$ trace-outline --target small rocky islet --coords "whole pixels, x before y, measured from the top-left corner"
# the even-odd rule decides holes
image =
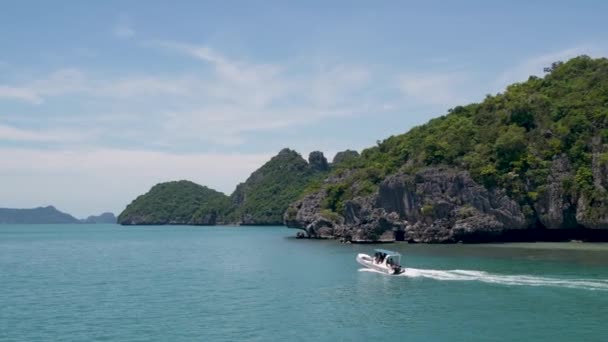
[[[302,237],[338,239],[353,242],[392,242],[396,240],[430,243],[555,240],[581,240],[608,241],[608,60],[580,56],[563,63],[558,61],[547,68],[545,77],[530,77],[527,81],[509,86],[504,93],[486,97],[482,102],[453,108],[445,115],[400,135],[392,136],[359,153],[351,150],[338,153],[330,164],[321,152],[312,152],[307,161],[295,151],[285,149],[256,171],[229,196],[188,181],[161,183],[133,201],[118,218],[120,224],[202,224],[284,225],[300,229]]]

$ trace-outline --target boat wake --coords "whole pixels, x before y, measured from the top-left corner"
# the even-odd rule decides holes
[[[495,274],[482,271],[466,270],[440,270],[424,269],[406,268],[405,272],[396,276],[400,277],[419,278],[427,278],[442,281],[476,281],[494,284],[522,286],[545,286],[566,288],[592,290],[608,291],[608,279],[583,279],[555,278],[526,275],[509,275]],[[372,269],[365,268],[358,270],[362,272],[371,272],[383,274],[383,273]]]

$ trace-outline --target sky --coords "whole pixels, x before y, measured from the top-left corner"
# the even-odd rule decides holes
[[[544,66],[582,54],[598,57],[608,57],[608,2],[598,1],[298,1],[34,1],[4,1],[0,13],[0,207],[23,208],[51,205],[79,217],[110,211],[120,213],[128,203],[160,181],[188,179],[230,194],[237,184],[284,147],[291,147],[306,157],[310,151],[322,150],[330,160],[336,152],[347,149],[362,150],[389,136],[402,133],[458,105],[481,101],[487,95],[503,91],[506,85],[526,80],[530,75],[541,75]]]

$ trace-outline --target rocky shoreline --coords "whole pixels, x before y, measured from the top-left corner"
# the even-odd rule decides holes
[[[332,215],[321,209],[327,194],[323,189],[308,195],[290,206],[285,215],[285,226],[302,230],[300,237],[323,239],[337,239],[354,243],[382,243],[398,241],[407,241],[413,243],[468,243],[522,241],[567,241],[574,240],[597,241],[608,241],[608,220],[594,221],[594,225],[586,226],[577,221],[586,222],[585,206],[573,206],[560,191],[560,172],[564,172],[564,158],[556,158],[548,189],[538,201],[535,211],[526,215],[523,207],[507,196],[504,189],[488,189],[474,181],[467,171],[446,167],[429,167],[412,174],[399,173],[388,177],[381,183],[377,192],[367,197],[358,197],[345,202],[343,215]],[[326,179],[326,185],[339,182],[348,175]],[[578,199],[577,204],[585,200]],[[555,208],[566,208],[560,211]]]

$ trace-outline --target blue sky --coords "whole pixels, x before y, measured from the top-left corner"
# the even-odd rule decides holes
[[[531,74],[541,75],[543,66],[581,54],[599,57],[608,55],[608,3],[597,1],[516,1],[491,3],[487,1],[427,1],[422,4],[406,1],[223,1],[219,2],[181,1],[174,3],[149,1],[22,1],[3,4],[0,14],[0,182],[0,207],[30,207],[52,204],[79,217],[108,210],[119,213],[133,198],[159,181],[189,179],[229,193],[255,169],[284,147],[291,147],[305,155],[314,150],[323,150],[328,156],[347,148],[361,149],[444,113],[451,107],[483,99],[486,94],[502,91],[507,84],[525,80]]]

